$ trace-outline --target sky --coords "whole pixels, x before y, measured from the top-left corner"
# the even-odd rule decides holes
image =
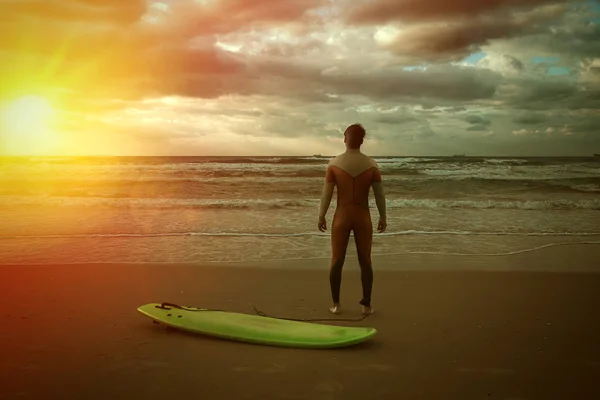
[[[363,151],[372,156],[397,155],[413,156],[444,155],[587,156],[600,151],[600,2],[594,1],[491,0],[57,0],[0,0],[0,155],[332,155],[344,152],[343,131],[348,125],[361,122],[367,131]]]

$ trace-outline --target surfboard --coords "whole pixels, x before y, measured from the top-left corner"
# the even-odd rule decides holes
[[[156,321],[177,329],[231,340],[250,343],[283,347],[326,349],[350,346],[369,340],[377,333],[377,329],[370,327],[351,327],[328,325],[308,322],[294,321],[264,316],[190,307],[183,307],[154,303],[150,303],[138,307],[138,311]]]

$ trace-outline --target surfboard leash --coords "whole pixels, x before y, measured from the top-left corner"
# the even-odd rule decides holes
[[[254,310],[257,315],[264,317],[286,320],[293,321],[306,322],[329,321],[355,322],[359,322],[363,320],[369,316],[369,314],[363,315],[362,317],[353,319],[351,318],[310,318],[306,319],[302,318],[289,318],[283,317],[271,316],[259,310],[253,305],[252,306]]]
[[[363,316],[359,318],[292,318],[273,316],[267,314],[259,310],[252,304],[250,304],[253,308],[256,314],[256,315],[264,317],[285,320],[291,321],[306,322],[326,322],[324,321],[332,322],[336,321],[347,322],[359,322],[367,318],[369,314]],[[215,309],[203,309],[186,306],[182,306],[172,303],[167,302],[163,302],[160,306],[156,306],[156,308],[164,309],[168,310],[168,307],[189,311],[197,312],[208,311],[217,312],[215,311],[224,312],[232,312],[227,310]]]

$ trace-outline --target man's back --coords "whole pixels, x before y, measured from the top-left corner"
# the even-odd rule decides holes
[[[343,153],[330,161],[326,174],[326,181],[330,183],[335,183],[337,188],[337,208],[344,207],[351,204],[356,204],[364,208],[368,208],[368,199],[370,188],[374,182],[381,182],[381,175],[377,163],[371,158],[357,151]]]

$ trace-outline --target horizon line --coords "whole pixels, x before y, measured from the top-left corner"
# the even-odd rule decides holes
[[[223,157],[229,157],[240,158],[245,157],[268,158],[280,157],[291,158],[304,158],[323,157],[321,158],[335,157],[336,155],[309,154],[305,155],[113,155],[107,154],[85,155],[34,155],[4,155],[0,154],[0,158],[24,158],[22,157],[39,158],[66,157],[73,158],[83,158],[120,157],[124,158],[129,157],[153,157],[158,158],[173,157],[171,158],[179,157],[183,158],[200,157],[212,158]],[[384,158],[395,157],[406,158],[410,157],[415,158],[424,158],[428,157],[437,158],[441,157],[448,158],[469,158],[492,157],[499,157],[503,158],[508,157],[537,158],[543,157],[582,158],[595,158],[600,156],[600,154],[595,153],[586,155],[516,155],[512,154],[500,155],[481,154],[473,155],[460,154],[448,155],[385,155],[365,154],[371,157],[380,157]]]

